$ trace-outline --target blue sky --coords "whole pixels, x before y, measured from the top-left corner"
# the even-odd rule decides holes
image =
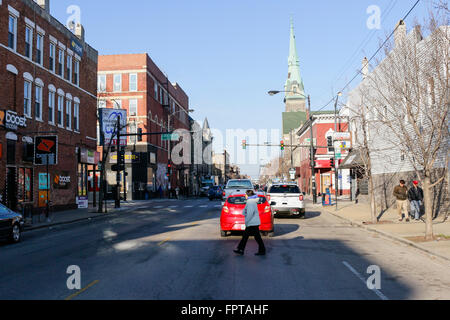
[[[313,111],[321,108],[352,78],[365,55],[370,56],[375,52],[380,40],[393,30],[397,21],[403,17],[417,0],[318,0],[314,1],[286,0],[230,0],[226,1],[208,0],[176,0],[170,1],[136,0],[121,1],[101,0],[52,0],[51,13],[64,24],[69,15],[66,11],[70,5],[78,5],[81,10],[81,21],[85,28],[87,42],[103,54],[148,53],[159,67],[167,74],[172,82],[178,82],[190,97],[191,107],[195,109],[194,118],[201,121],[207,116],[211,126],[220,130],[237,128],[272,129],[281,129],[281,114],[284,110],[283,96],[270,97],[266,92],[273,89],[282,91],[287,75],[287,61],[289,46],[289,26],[290,16],[294,20],[300,64],[306,92],[311,95]],[[366,11],[370,5],[378,5],[382,14],[381,29],[369,30],[366,23],[370,15]],[[423,0],[406,21],[407,26],[411,26],[415,18],[423,19],[429,7],[429,0]],[[257,166],[244,170],[252,174],[258,171]],[[236,153],[230,150],[233,158]]]

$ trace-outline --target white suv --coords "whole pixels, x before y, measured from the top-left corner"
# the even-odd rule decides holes
[[[274,184],[269,188],[267,193],[267,197],[272,207],[272,209],[275,215],[288,215],[293,216],[304,219],[306,215],[304,200],[304,194],[300,190],[297,184],[287,183],[281,183],[279,184]]]

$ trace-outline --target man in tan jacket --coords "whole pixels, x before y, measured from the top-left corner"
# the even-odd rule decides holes
[[[397,210],[399,217],[399,221],[403,221],[403,218],[402,213],[404,213],[405,214],[406,222],[410,221],[409,217],[408,208],[408,190],[405,184],[405,180],[400,180],[400,185],[396,186],[394,189],[393,195],[396,197],[397,201]]]

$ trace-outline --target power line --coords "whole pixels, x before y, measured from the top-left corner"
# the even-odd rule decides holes
[[[363,69],[367,67],[370,63],[384,47],[386,44],[396,32],[400,25],[397,25],[396,27],[386,39],[382,44],[370,58],[367,63],[363,66],[343,88],[340,92],[344,92],[353,81],[361,74]],[[419,3],[422,0],[417,0],[415,3],[403,18],[402,21],[406,20],[408,16],[409,16]],[[334,101],[335,97],[333,97],[325,106],[315,111],[317,112],[321,111],[325,108],[333,101]]]

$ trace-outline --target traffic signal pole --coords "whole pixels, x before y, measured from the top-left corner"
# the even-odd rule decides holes
[[[315,153],[314,144],[313,123],[313,118],[311,114],[311,102],[309,94],[308,96],[308,106],[310,117],[310,131],[311,137],[310,135],[311,143],[310,149],[311,169],[312,190],[313,202],[313,204],[317,204],[317,187],[315,173]]]
[[[120,208],[120,181],[121,183],[120,174],[121,156],[118,155],[121,154],[120,145],[120,140],[121,134],[120,136],[121,131],[120,124],[120,115],[118,115],[117,122],[117,140],[116,144],[117,148],[117,161],[118,169],[116,173],[116,191],[115,208]]]

